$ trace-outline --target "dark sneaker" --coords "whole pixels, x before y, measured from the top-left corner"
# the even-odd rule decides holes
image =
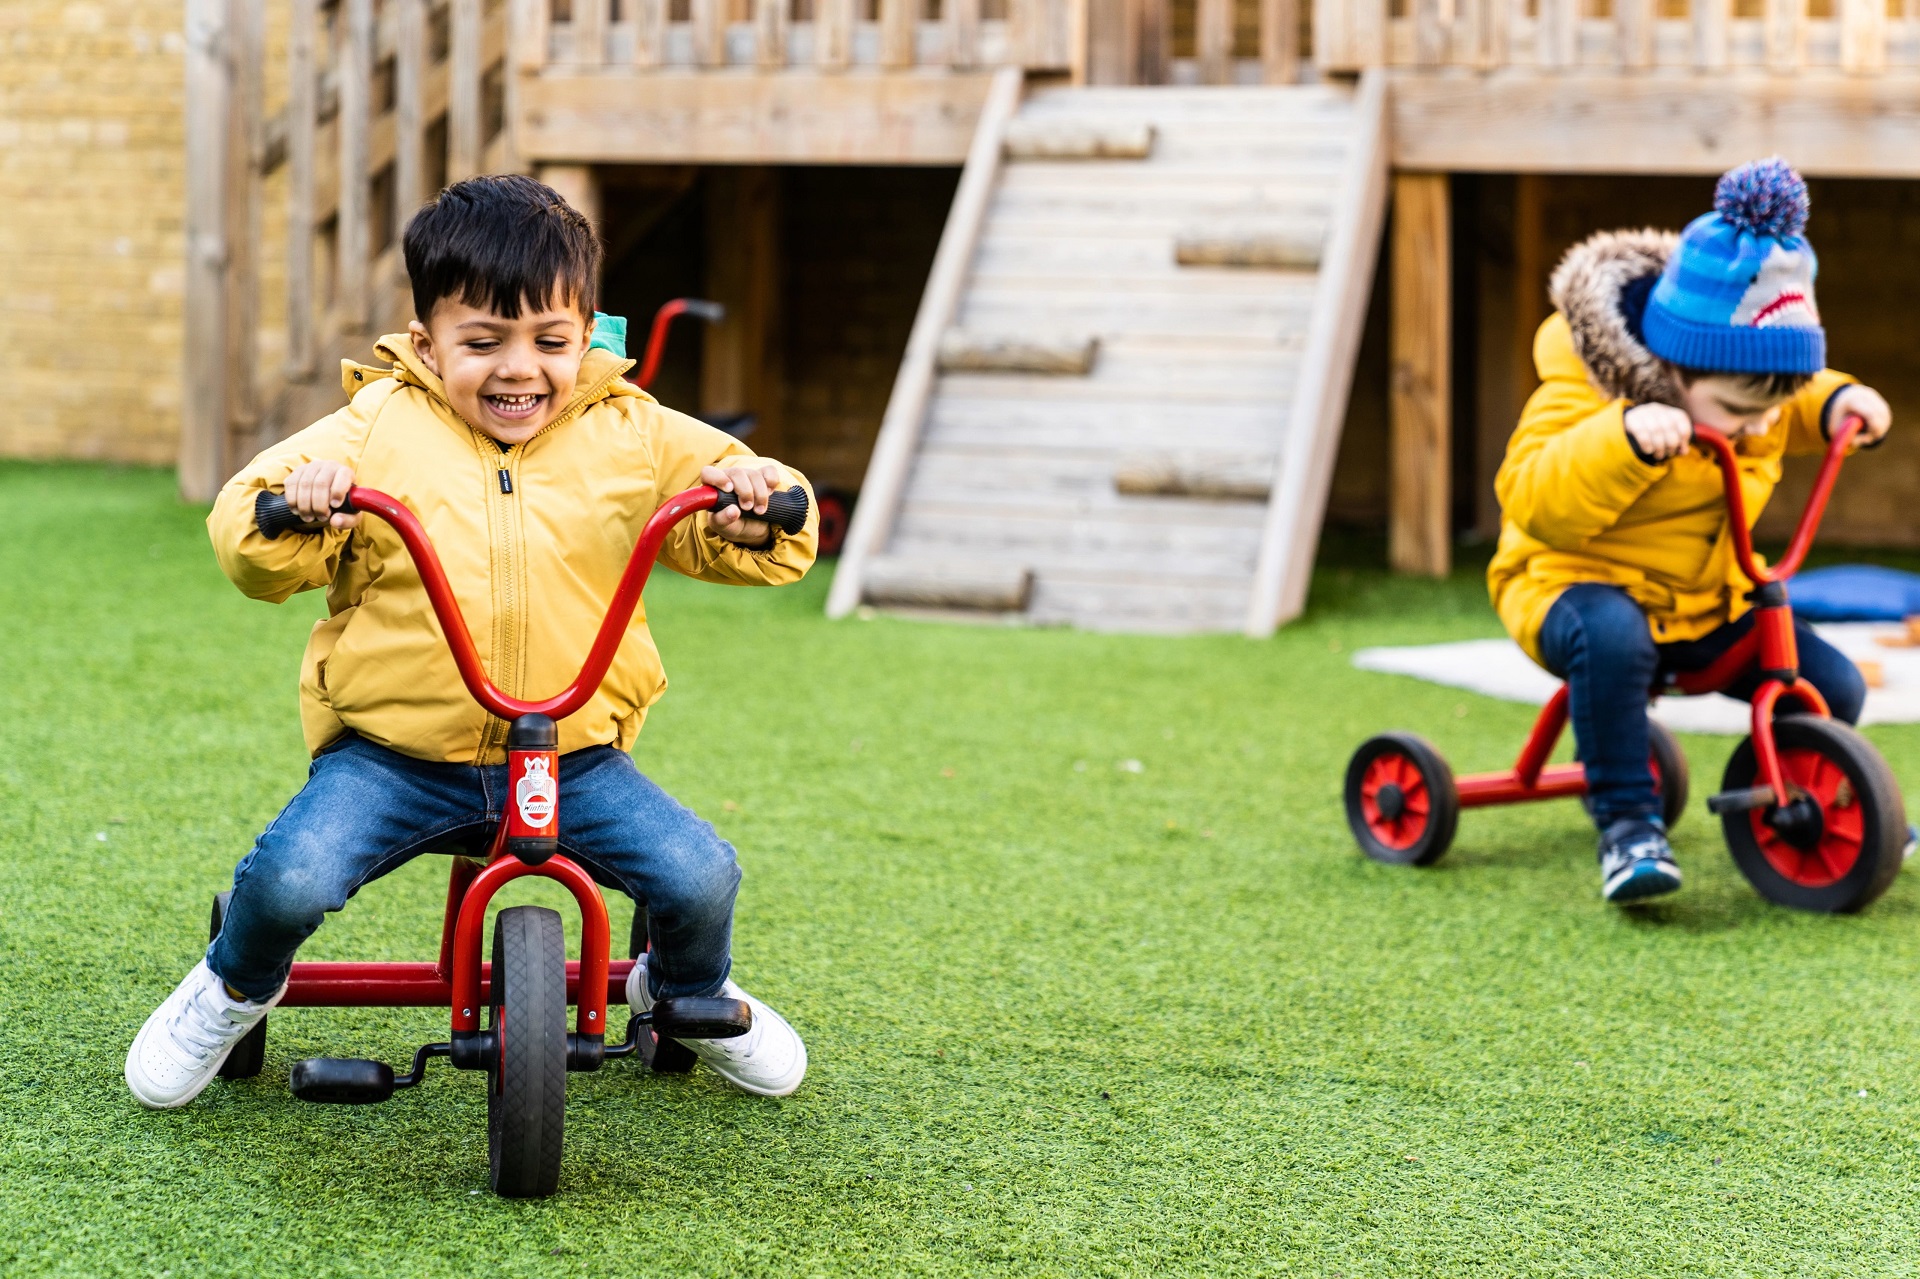
[[[1602,894],[1607,901],[1619,903],[1636,901],[1673,892],[1681,886],[1682,876],[1676,864],[1662,824],[1656,820],[1624,819],[1611,825],[1600,837],[1599,856],[1603,879]]]

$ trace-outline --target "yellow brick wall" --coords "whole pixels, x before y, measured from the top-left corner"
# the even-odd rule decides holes
[[[0,376],[12,390],[8,411],[0,415],[0,456],[70,456],[165,464],[173,461],[179,432],[184,198],[182,5],[179,0],[118,0],[100,4],[69,0],[0,0]]]

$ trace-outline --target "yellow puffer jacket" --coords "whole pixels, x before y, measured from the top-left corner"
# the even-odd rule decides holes
[[[250,597],[279,602],[301,590],[326,587],[330,616],[316,625],[306,648],[300,683],[304,739],[316,752],[350,730],[404,754],[433,762],[502,762],[507,725],[481,709],[464,690],[415,566],[387,523],[369,515],[355,531],[266,539],[254,524],[255,500],[304,462],[324,458],[351,466],[357,482],[395,496],[418,516],[435,545],[491,680],[512,696],[537,699],[560,691],[578,672],[644,522],[670,495],[697,484],[702,466],[757,461],[745,447],[722,432],[661,406],[620,377],[632,364],[603,350],[588,351],[574,398],[552,424],[528,441],[506,450],[453,412],[440,380],[421,364],[405,335],[389,335],[374,346],[392,369],[342,363],[351,404],[260,454],[224,487],[207,522],[220,564],[231,580]],[[558,727],[562,752],[605,743],[629,749],[667,681],[641,604],[600,692]],[[702,581],[775,586],[801,579],[816,555],[817,517],[797,536],[781,535],[765,550],[747,550],[709,533],[704,513],[679,524],[658,562]]]
[[[1539,662],[1539,633],[1559,593],[1577,582],[1602,582],[1621,586],[1646,610],[1656,643],[1698,638],[1747,612],[1749,583],[1734,565],[1718,465],[1699,449],[1655,465],[1639,460],[1627,438],[1622,419],[1631,402],[1603,395],[1577,353],[1567,317],[1556,311],[1535,335],[1534,357],[1541,384],[1526,405],[1495,482],[1504,517],[1500,541],[1488,575],[1491,598],[1507,631]],[[1824,451],[1821,417],[1829,395],[1852,379],[1826,370],[1787,403],[1769,434],[1736,441],[1748,518],[1757,520],[1780,478],[1783,454]]]

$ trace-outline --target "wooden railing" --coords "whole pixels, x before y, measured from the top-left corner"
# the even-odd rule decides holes
[[[528,39],[514,42],[523,70],[589,71],[618,68],[644,71],[743,68],[767,72],[803,67],[831,73],[860,67],[893,70],[930,66],[974,71],[1012,64],[1035,70],[1067,69],[1072,63],[1072,6],[1068,0],[940,0],[938,17],[927,0],[557,0],[526,0]]]
[[[1920,0],[1315,0],[1316,61],[1324,71],[1349,72],[1377,66],[1490,70],[1515,67],[1554,73],[1604,69],[1631,73],[1671,70],[1710,74],[1744,71],[1789,75],[1816,72],[1857,76],[1920,71]]]

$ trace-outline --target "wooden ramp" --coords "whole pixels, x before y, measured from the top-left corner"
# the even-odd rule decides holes
[[[879,439],[828,607],[836,617],[862,604],[1000,612],[1034,622],[1139,632],[1245,631],[1264,636],[1301,609],[1365,310],[1386,195],[1382,87],[1049,88],[1023,95],[1017,74],[1003,73],[985,109]]]

